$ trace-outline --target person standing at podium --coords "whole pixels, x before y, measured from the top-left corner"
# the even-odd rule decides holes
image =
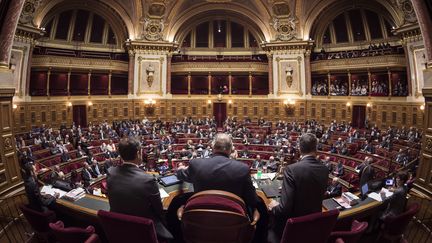
[[[269,203],[268,208],[271,213],[274,217],[274,223],[270,228],[268,235],[269,242],[280,242],[286,222],[288,218],[297,217],[322,211],[322,201],[327,188],[327,184],[329,169],[318,160],[316,158],[317,140],[315,134],[307,133],[300,137],[299,143],[301,156],[299,161],[286,167],[284,173],[280,202],[273,200]]]

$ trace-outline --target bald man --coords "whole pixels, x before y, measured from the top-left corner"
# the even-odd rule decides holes
[[[182,180],[193,184],[195,193],[206,190],[221,190],[233,193],[241,197],[249,207],[255,208],[258,200],[255,189],[252,183],[249,171],[249,167],[244,163],[228,158],[232,152],[233,145],[231,137],[228,134],[220,133],[216,135],[216,136],[212,144],[213,155],[209,158],[191,160],[188,167],[182,166],[178,166],[177,177]]]

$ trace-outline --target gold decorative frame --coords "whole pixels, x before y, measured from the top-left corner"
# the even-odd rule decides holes
[[[296,57],[298,58],[289,57],[291,58],[286,58],[276,57],[278,72],[278,89],[277,93],[278,95],[289,94],[294,94],[302,96],[303,94],[302,90],[301,73],[302,72],[301,65],[301,61],[304,59],[300,56]],[[297,74],[294,74],[297,79],[297,81],[292,81],[294,82],[292,83],[297,82],[298,86],[298,90],[296,91],[282,91],[282,85],[281,85],[285,80],[285,78],[282,78],[283,73],[282,72],[282,65],[280,65],[284,62],[290,62],[292,63],[293,61],[297,61]]]
[[[23,80],[27,80],[26,79],[23,74],[24,73],[25,59],[27,48],[26,46],[13,46],[11,52],[17,52],[21,54],[20,58],[21,59],[16,61],[20,63],[20,68],[18,76],[17,75],[17,80],[14,80],[14,82],[19,82],[18,90],[15,91],[15,94],[19,96],[17,97],[22,97],[24,92],[23,91]]]
[[[136,95],[139,96],[143,94],[156,94],[161,96],[163,95],[162,88],[163,84],[162,80],[163,68],[163,63],[165,59],[164,57],[154,58],[145,58],[141,56],[137,57],[138,63],[138,89]],[[143,91],[142,88],[141,81],[142,83],[143,74],[142,76],[143,70],[142,63],[147,61],[150,62],[159,61],[159,91]],[[155,83],[154,81],[153,84]]]

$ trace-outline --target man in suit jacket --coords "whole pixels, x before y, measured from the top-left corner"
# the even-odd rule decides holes
[[[138,168],[140,161],[140,146],[137,140],[130,138],[126,138],[120,142],[118,150],[123,161],[122,166],[112,167],[108,170],[107,185],[107,194],[109,201],[111,211],[119,213],[148,218],[153,220],[157,235],[162,238],[171,239],[172,235],[164,226],[161,218],[163,209],[160,195],[157,183],[153,176],[147,174],[142,170]]]
[[[334,177],[332,180],[332,184],[327,187],[327,191],[325,193],[326,197],[329,198],[340,196],[341,196],[342,192],[342,186],[339,181],[339,179],[338,177]]]
[[[256,192],[251,180],[249,169],[247,165],[238,161],[229,159],[229,157],[232,151],[232,141],[228,134],[218,134],[213,142],[213,155],[209,158],[191,160],[188,167],[181,165],[178,167],[177,176],[179,179],[193,184],[194,190],[196,192],[207,190],[221,190],[233,193],[241,197],[249,207],[255,208],[257,201],[257,197]]]
[[[327,186],[328,175],[329,173],[328,168],[316,159],[316,153],[317,141],[316,136],[310,133],[306,133],[300,137],[300,150],[301,156],[299,162],[287,166],[284,172],[280,203],[274,200],[267,206],[276,219],[269,232],[268,238],[269,242],[280,242],[284,227],[288,218],[297,217],[307,215],[312,213],[321,212],[322,208],[322,202]]]
[[[369,164],[374,161],[373,160],[371,157],[366,157],[363,163],[356,167],[356,171],[358,171],[359,175],[359,180],[360,186],[362,186],[367,183],[374,179],[374,170],[372,166]]]

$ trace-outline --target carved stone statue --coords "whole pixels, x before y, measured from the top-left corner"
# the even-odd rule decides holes
[[[285,71],[286,73],[286,82],[288,87],[291,88],[293,81],[293,75],[292,77],[293,72],[293,68],[290,66],[288,66]]]
[[[149,87],[150,89],[152,85],[154,80],[154,72],[155,72],[154,68],[151,64],[147,67],[146,71],[147,75],[147,83]]]

